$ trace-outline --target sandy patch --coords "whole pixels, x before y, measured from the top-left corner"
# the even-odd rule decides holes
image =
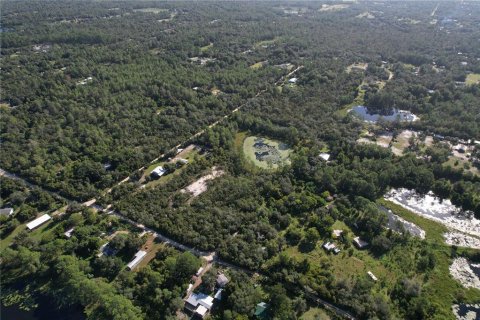
[[[373,19],[376,17],[373,14],[367,11],[368,12],[364,12],[356,16],[358,18],[362,18]]]
[[[199,196],[201,194],[206,191],[208,187],[207,182],[221,176],[225,173],[223,170],[220,170],[215,167],[212,168],[212,173],[202,177],[197,180],[185,188],[180,191],[180,192],[184,193],[188,192],[192,194],[194,198],[195,197]]]
[[[368,63],[355,63],[348,66],[347,65],[346,72],[349,73],[353,70],[367,71],[366,70],[368,66]]]
[[[464,287],[468,288],[470,287],[480,289],[480,280],[478,275],[480,272],[480,264],[470,264],[467,259],[463,258],[456,258],[450,266],[449,269],[451,274],[453,278],[459,281]]]
[[[392,146],[392,152],[396,155],[400,156],[403,155],[404,150],[408,147],[410,143],[409,142],[410,138],[416,136],[416,133],[410,130],[404,130],[396,137],[395,142]]]
[[[475,236],[480,237],[480,220],[473,217],[473,213],[463,211],[452,204],[450,200],[446,199],[442,201],[431,192],[423,196],[418,194],[415,190],[410,190],[403,188],[398,189],[393,189],[385,195],[385,199],[393,202],[423,217],[440,223],[452,229]]]
[[[376,144],[382,147],[387,148],[389,147],[391,140],[392,142],[393,134],[391,133],[385,133],[383,134],[382,134],[377,137]]]
[[[357,141],[357,143],[370,144],[375,144],[376,142],[371,140],[367,138],[359,138]]]
[[[480,239],[458,232],[448,232],[443,235],[447,244],[452,245],[477,249],[480,249]]]

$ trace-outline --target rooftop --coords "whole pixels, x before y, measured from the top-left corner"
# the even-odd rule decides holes
[[[29,230],[32,230],[41,225],[47,221],[51,219],[51,216],[47,214],[45,214],[30,222],[26,225]]]

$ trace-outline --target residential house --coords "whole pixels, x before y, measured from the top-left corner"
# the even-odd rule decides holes
[[[214,298],[210,296],[203,293],[191,293],[189,297],[185,301],[185,309],[194,314],[201,317],[202,319],[206,316],[213,306]]]

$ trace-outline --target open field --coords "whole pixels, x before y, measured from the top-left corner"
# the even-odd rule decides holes
[[[300,317],[300,320],[329,320],[331,319],[324,310],[320,309],[321,308],[312,307]]]
[[[465,81],[466,85],[470,85],[479,84],[480,82],[480,74],[468,74]]]
[[[245,139],[243,143],[243,152],[246,158],[253,162],[257,166],[266,169],[275,169],[282,165],[291,163],[288,158],[291,151],[288,146],[281,142],[264,138],[254,136],[250,136]]]
[[[220,170],[215,167],[213,167],[211,173],[207,175],[200,178],[188,186],[180,191],[184,193],[189,192],[194,197],[196,197],[203,193],[203,192],[207,191],[208,185],[207,186],[208,181],[212,180],[221,176],[225,173],[223,170]]]
[[[200,51],[203,52],[207,51],[208,50],[213,47],[213,43],[209,43],[209,44],[200,48]]]
[[[268,61],[260,61],[262,62],[258,62],[248,67],[253,70],[257,70],[261,68],[268,63],[266,62]]]
[[[151,13],[157,14],[163,12],[167,12],[168,10],[169,9],[157,8],[143,8],[139,9],[133,9],[134,12]]]
[[[181,159],[184,159],[188,161],[188,163],[181,167],[176,169],[174,172],[168,173],[164,175],[157,179],[150,181],[144,185],[144,188],[156,187],[157,186],[165,183],[169,181],[181,173],[184,168],[190,163],[194,161],[196,155],[198,155],[198,151],[196,150],[194,145],[190,145],[172,159],[169,161],[165,161],[157,162],[149,166],[145,171],[141,181],[144,181],[146,177],[150,176],[151,172],[158,166],[163,166],[168,163],[175,163]]]
[[[400,156],[403,154],[405,149],[409,146],[409,142],[410,138],[415,136],[414,132],[410,130],[404,130],[396,137],[394,142],[392,145],[392,152],[397,155]]]

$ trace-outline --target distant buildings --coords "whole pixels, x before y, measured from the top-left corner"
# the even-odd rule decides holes
[[[51,216],[47,214],[45,214],[30,222],[26,225],[28,230],[30,230],[30,231],[38,227],[51,219]]]
[[[147,253],[146,251],[140,250],[135,255],[133,260],[127,265],[127,269],[132,270],[141,262],[146,255]]]

